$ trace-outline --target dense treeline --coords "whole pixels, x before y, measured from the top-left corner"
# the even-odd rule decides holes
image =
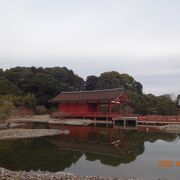
[[[125,89],[128,93],[129,97],[129,101],[128,106],[124,107],[126,111],[133,113],[140,114],[163,114],[167,115],[172,114],[176,114],[176,102],[173,101],[170,95],[157,96],[150,94],[143,94],[143,87],[141,83],[136,81],[133,77],[127,74],[121,74],[115,71],[107,72],[102,73],[100,76],[96,76],[92,75],[87,77],[86,81],[85,81],[71,70],[70,70],[65,67],[41,68],[31,67],[16,67],[6,70],[0,69],[0,95],[12,95],[16,97],[25,96],[29,93],[35,97],[38,104],[46,104],[49,99],[56,95],[61,91],[66,91],[89,90],[103,89],[116,88],[121,88]]]
[[[46,68],[24,67],[16,67],[4,71],[2,70],[1,69],[0,76],[0,94],[4,95],[7,94],[20,95],[24,95],[28,93],[31,93],[35,95],[38,104],[43,104],[47,102],[47,100],[51,98],[57,94],[61,91],[65,91],[82,90],[84,85],[84,80],[80,77],[73,73],[73,71],[68,69],[64,67]]]

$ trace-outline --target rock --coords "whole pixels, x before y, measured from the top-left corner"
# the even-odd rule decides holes
[[[9,127],[9,123],[2,123],[4,124],[0,124],[0,130],[8,129]]]
[[[50,129],[8,129],[6,130],[0,130],[0,140],[8,140],[17,139],[34,138],[46,136],[52,136],[64,134],[64,131],[60,130]]]

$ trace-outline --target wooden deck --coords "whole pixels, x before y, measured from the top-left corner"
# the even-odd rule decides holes
[[[118,117],[123,115],[119,113],[115,113],[99,112],[100,113],[96,112],[90,112],[86,113],[72,112],[71,114],[59,112],[55,112],[50,115],[53,118],[77,118],[75,117],[80,118],[78,117],[85,118],[90,118],[94,119],[99,118],[105,118],[103,119],[109,118],[113,118]]]

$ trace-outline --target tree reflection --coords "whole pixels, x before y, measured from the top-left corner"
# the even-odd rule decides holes
[[[74,163],[77,162],[80,157],[83,156],[81,152],[74,151],[73,154],[71,151],[63,150],[59,151],[59,149],[55,147],[52,143],[49,142],[44,139],[36,139],[32,140],[26,140],[16,141],[0,142],[0,167],[3,167],[12,170],[27,170],[25,171],[34,170],[41,170],[46,171],[46,170],[55,172],[56,171],[62,171],[66,168],[71,166],[73,162]]]

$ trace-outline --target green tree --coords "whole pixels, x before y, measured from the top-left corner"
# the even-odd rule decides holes
[[[167,94],[157,97],[158,98],[156,108],[157,106],[157,112],[158,114],[167,115],[173,115],[177,113],[176,110],[177,110],[176,107],[176,103],[172,100],[171,95]]]
[[[22,67],[14,67],[16,68],[12,68],[5,71],[4,74],[7,79],[17,85],[24,93],[29,93],[27,92],[31,91],[31,86],[30,82],[32,77],[33,77],[33,73],[32,73],[30,68]]]
[[[85,86],[85,90],[95,90],[97,88],[98,78],[98,77],[91,75],[93,76],[88,76],[86,80]]]
[[[21,95],[22,93],[22,91],[17,87],[19,86],[17,86],[13,83],[9,81],[9,80],[4,77],[0,77],[0,94],[4,95],[8,94],[17,95]]]
[[[52,97],[57,94],[60,90],[60,85],[56,79],[50,75],[49,75],[45,73],[36,73],[31,80],[31,92],[35,95],[37,100],[39,104],[42,104],[46,102]]]

